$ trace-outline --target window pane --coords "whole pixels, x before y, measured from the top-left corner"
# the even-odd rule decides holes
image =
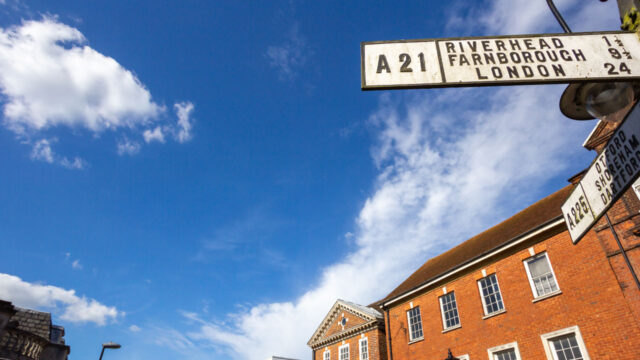
[[[410,335],[410,340],[417,339],[423,337],[422,325],[419,307],[416,307],[408,311],[408,316]]]
[[[360,341],[360,360],[367,360],[369,359],[368,354],[368,340],[366,339]]]
[[[487,314],[490,314],[504,309],[504,307],[500,293],[495,273],[480,280],[481,287],[485,306],[485,310]]]
[[[537,258],[529,261],[529,267],[532,277],[537,277],[550,272],[551,271],[549,266],[547,260],[546,256],[541,256]]]
[[[575,334],[571,334],[565,335],[551,340],[553,347],[554,352],[559,360],[582,360],[583,358],[582,354],[576,340]]]
[[[536,296],[542,296],[557,291],[558,287],[550,267],[547,256],[543,255],[534,259],[527,261],[527,265],[529,268],[530,275],[536,291]]]
[[[508,350],[501,351],[494,354],[494,359],[499,360],[517,360],[516,356],[515,349],[506,349]]]
[[[349,360],[349,348],[350,347],[346,346],[339,349],[340,353],[340,359],[338,360]]]
[[[441,297],[440,296],[440,300],[445,329],[459,325],[460,323],[457,307],[455,296],[455,293],[452,292]]]

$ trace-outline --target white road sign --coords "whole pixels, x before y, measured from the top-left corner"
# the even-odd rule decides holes
[[[577,243],[591,227],[612,205],[637,178],[640,173],[640,102],[632,110],[610,139],[605,148],[597,157],[562,207],[562,211],[573,242]]]
[[[600,81],[640,79],[640,41],[635,33],[624,32],[552,34],[418,40],[407,40],[380,42],[365,42],[361,44],[362,90],[405,88],[422,88],[464,86],[506,85],[541,83],[563,83],[585,81]]]

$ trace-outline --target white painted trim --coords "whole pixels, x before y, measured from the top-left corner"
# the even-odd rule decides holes
[[[595,132],[595,131],[598,127],[602,120],[598,119],[598,121],[596,124],[596,125],[591,131],[583,143],[582,146],[586,148],[586,145],[587,143],[591,138]]]
[[[443,327],[443,330],[447,330],[446,323],[443,306],[443,301],[442,297],[445,295],[438,297],[438,299],[440,306],[440,310]]]
[[[488,356],[489,360],[495,360],[494,358],[494,354],[501,351],[509,349],[515,349],[516,358],[517,360],[521,360],[521,358],[517,342],[513,342],[511,343],[505,344],[488,349],[487,348],[488,354]]]
[[[451,327],[441,331],[442,334],[455,330],[461,328],[461,326],[459,323],[458,325]]]
[[[561,292],[557,278],[554,271],[549,257],[547,252],[540,252],[542,253],[532,255],[531,257],[523,260],[523,264],[527,275],[534,299],[534,300],[540,298],[547,297],[551,295],[554,295]],[[546,259],[556,284],[557,290],[547,294],[538,295],[529,269],[528,262],[532,260],[544,256]]]
[[[487,307],[482,290],[481,282],[480,284],[481,279],[480,279],[476,281],[479,293],[480,299],[481,297],[481,302],[483,306],[483,313],[486,317],[488,315],[487,311]],[[483,279],[487,277],[486,276],[482,278]]]
[[[469,355],[467,354],[463,354],[465,355],[455,356],[460,360],[469,360]]]
[[[543,227],[492,251],[462,266],[456,268],[448,272],[446,272],[438,277],[414,289],[389,300],[383,304],[386,307],[398,301],[424,289],[453,275],[469,268],[487,259],[511,248],[543,232],[565,223],[564,217],[559,216],[556,220]]]
[[[350,353],[349,344],[345,344],[345,345],[340,346],[338,350],[338,360],[344,360],[341,357],[342,350],[343,348],[347,348],[347,359],[345,360],[349,360],[350,358]]]
[[[316,348],[321,348],[325,346],[335,345],[333,344],[341,343],[342,338],[350,338],[367,332],[371,330],[379,328],[379,323],[375,322],[369,322],[364,324],[358,325],[348,329],[343,332],[339,332],[335,334],[316,342],[309,347]]]
[[[546,355],[548,360],[555,360],[556,358],[554,351],[552,351],[550,342],[553,338],[572,333],[575,334],[578,345],[583,356],[583,360],[590,360],[585,344],[583,340],[578,326],[573,326],[567,328],[548,333],[541,335],[541,338]]]
[[[369,354],[368,339],[369,338],[365,337],[359,340],[359,359],[361,360],[369,360],[370,358]],[[368,358],[364,359],[362,355],[363,355],[362,348],[363,348],[362,343],[366,341],[367,357]]]

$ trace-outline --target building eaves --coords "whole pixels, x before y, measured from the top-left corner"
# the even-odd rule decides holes
[[[371,307],[361,305],[351,302],[343,300],[338,300],[340,301],[346,305],[358,310],[363,313],[379,319],[383,319],[383,317],[382,313],[375,309]]]
[[[569,185],[530,206],[495,226],[473,237],[444,253],[429,260],[390,293],[383,299],[373,304],[385,304],[405,294],[414,290],[427,283],[480,256],[500,247],[517,238],[541,226],[550,223],[562,215],[561,206],[567,198],[574,186]]]

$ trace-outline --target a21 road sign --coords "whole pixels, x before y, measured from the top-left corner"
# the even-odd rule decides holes
[[[454,38],[376,42],[362,42],[361,47],[362,90],[472,86],[505,85],[547,83],[557,83],[630,80],[640,79],[640,41],[635,33],[621,32],[601,32],[593,33],[549,34],[488,37]]]
[[[572,193],[562,207],[562,211],[573,242],[577,243],[584,235],[638,177],[640,173],[640,102],[631,111],[609,140],[605,148],[596,158]]]

